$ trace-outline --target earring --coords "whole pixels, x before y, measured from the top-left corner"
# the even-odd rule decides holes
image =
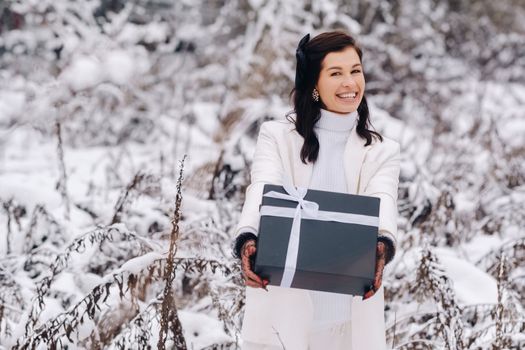
[[[312,97],[315,102],[318,102],[319,100],[319,93],[317,89],[315,87],[312,92]]]

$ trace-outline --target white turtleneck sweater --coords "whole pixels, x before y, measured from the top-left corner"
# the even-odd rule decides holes
[[[350,132],[355,125],[358,117],[357,111],[346,114],[340,114],[321,109],[321,117],[314,127],[320,145],[318,158],[314,164],[311,178],[309,188],[328,191],[341,192],[347,192],[345,173],[343,165],[343,154]],[[351,304],[352,296],[343,294],[313,291],[310,292],[314,307],[314,327],[321,327],[343,322],[349,322],[351,318]]]

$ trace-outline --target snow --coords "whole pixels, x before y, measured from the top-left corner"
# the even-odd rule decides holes
[[[415,131],[408,125],[402,121],[393,117],[387,112],[381,109],[373,103],[370,103],[369,107],[372,124],[382,135],[393,139],[401,144],[401,147],[405,148],[414,142],[416,135]]]
[[[500,247],[503,243],[501,237],[494,235],[491,236],[487,235],[476,235],[471,241],[466,243],[463,248],[468,254],[468,260],[472,262],[476,262],[480,260],[484,256],[489,253],[492,252],[495,247]]]
[[[93,87],[98,84],[103,80],[103,72],[101,68],[99,60],[95,57],[91,56],[81,55],[74,58],[73,62],[63,72],[60,77],[62,81],[63,81],[74,90],[77,91]]]
[[[56,315],[61,313],[65,311],[61,304],[60,305],[60,301],[54,298],[44,298],[44,303],[46,306],[42,312],[40,317],[42,318],[43,322],[45,322],[56,317]]]
[[[169,26],[165,23],[149,23],[146,27],[144,31],[144,40],[151,43],[156,42],[161,42],[165,41],[169,34]]]
[[[522,148],[525,141],[525,118],[517,118],[505,120],[498,124],[498,131],[505,143],[509,148]]]
[[[456,253],[450,250],[442,249],[437,249],[435,252],[449,277],[453,280],[453,286],[458,302],[462,305],[489,304],[493,304],[497,303],[497,284],[495,279],[491,276],[477,268],[474,264],[462,258],[458,257]]]
[[[260,8],[264,1],[265,0],[249,0],[248,2],[253,9],[257,9]]]
[[[455,206],[459,214],[460,213],[471,213],[475,211],[476,207],[475,200],[470,193],[460,192],[454,196],[454,200]]]
[[[53,190],[54,182],[49,178],[37,178],[23,174],[12,174],[8,175],[0,175],[0,198],[4,199],[15,198],[17,202],[25,206],[29,212],[33,211],[36,205],[44,204],[50,209],[58,208],[61,204],[61,199],[59,193]]]
[[[104,58],[102,64],[104,68],[105,73],[110,81],[116,84],[124,84],[128,83],[135,73],[136,69],[134,63],[134,59],[127,51],[121,50],[116,51],[112,51],[107,53]]]
[[[138,274],[142,270],[146,268],[150,265],[156,260],[163,258],[163,255],[158,252],[150,252],[135,258],[131,259],[127,261],[118,269],[113,271],[111,276],[106,276],[105,279],[109,280],[114,276],[112,275],[118,274],[124,271],[133,274]]]
[[[0,94],[0,125],[4,124],[8,124],[11,118],[15,117],[20,114],[23,110],[24,105],[26,101],[26,97],[24,93],[20,91],[2,91]]]
[[[73,279],[74,283],[84,295],[89,293],[96,287],[104,282],[104,279],[98,275],[88,272],[79,271],[73,275]]]
[[[201,103],[195,103],[193,109],[194,115],[199,126],[201,130],[204,130],[208,135],[212,135],[220,130],[220,127],[218,115],[220,106],[214,103],[199,102]]]
[[[221,344],[232,340],[222,329],[222,325],[220,321],[206,315],[182,310],[178,312],[181,321],[186,342],[188,349],[200,349],[213,344]]]

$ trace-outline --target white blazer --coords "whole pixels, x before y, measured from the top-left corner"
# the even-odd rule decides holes
[[[299,157],[304,138],[295,131],[295,125],[287,120],[265,122],[261,125],[251,169],[251,182],[246,191],[245,201],[235,234],[245,231],[257,233],[260,219],[259,210],[264,184],[282,184],[284,176],[288,176],[295,186],[308,187],[313,169],[313,163],[304,164]],[[299,289],[268,286],[268,292],[262,289],[246,287],[246,304],[241,336],[246,341],[281,346],[281,341],[287,350],[307,350],[308,332],[313,319],[313,305],[308,291]],[[357,134],[354,126],[345,147],[343,160],[348,193],[380,197],[379,232],[395,241],[397,230],[397,198],[400,163],[400,145],[395,141],[383,136],[383,142],[375,140],[370,146],[364,147],[366,141]],[[373,297],[364,301],[359,297],[354,297],[352,303],[352,349],[385,350],[384,295],[382,286]]]

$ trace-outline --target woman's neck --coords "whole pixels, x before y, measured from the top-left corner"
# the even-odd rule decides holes
[[[323,129],[335,131],[346,131],[351,130],[354,126],[358,117],[357,111],[352,112],[344,114],[341,114],[324,109],[321,109],[321,117],[317,123],[316,122],[316,127]]]

